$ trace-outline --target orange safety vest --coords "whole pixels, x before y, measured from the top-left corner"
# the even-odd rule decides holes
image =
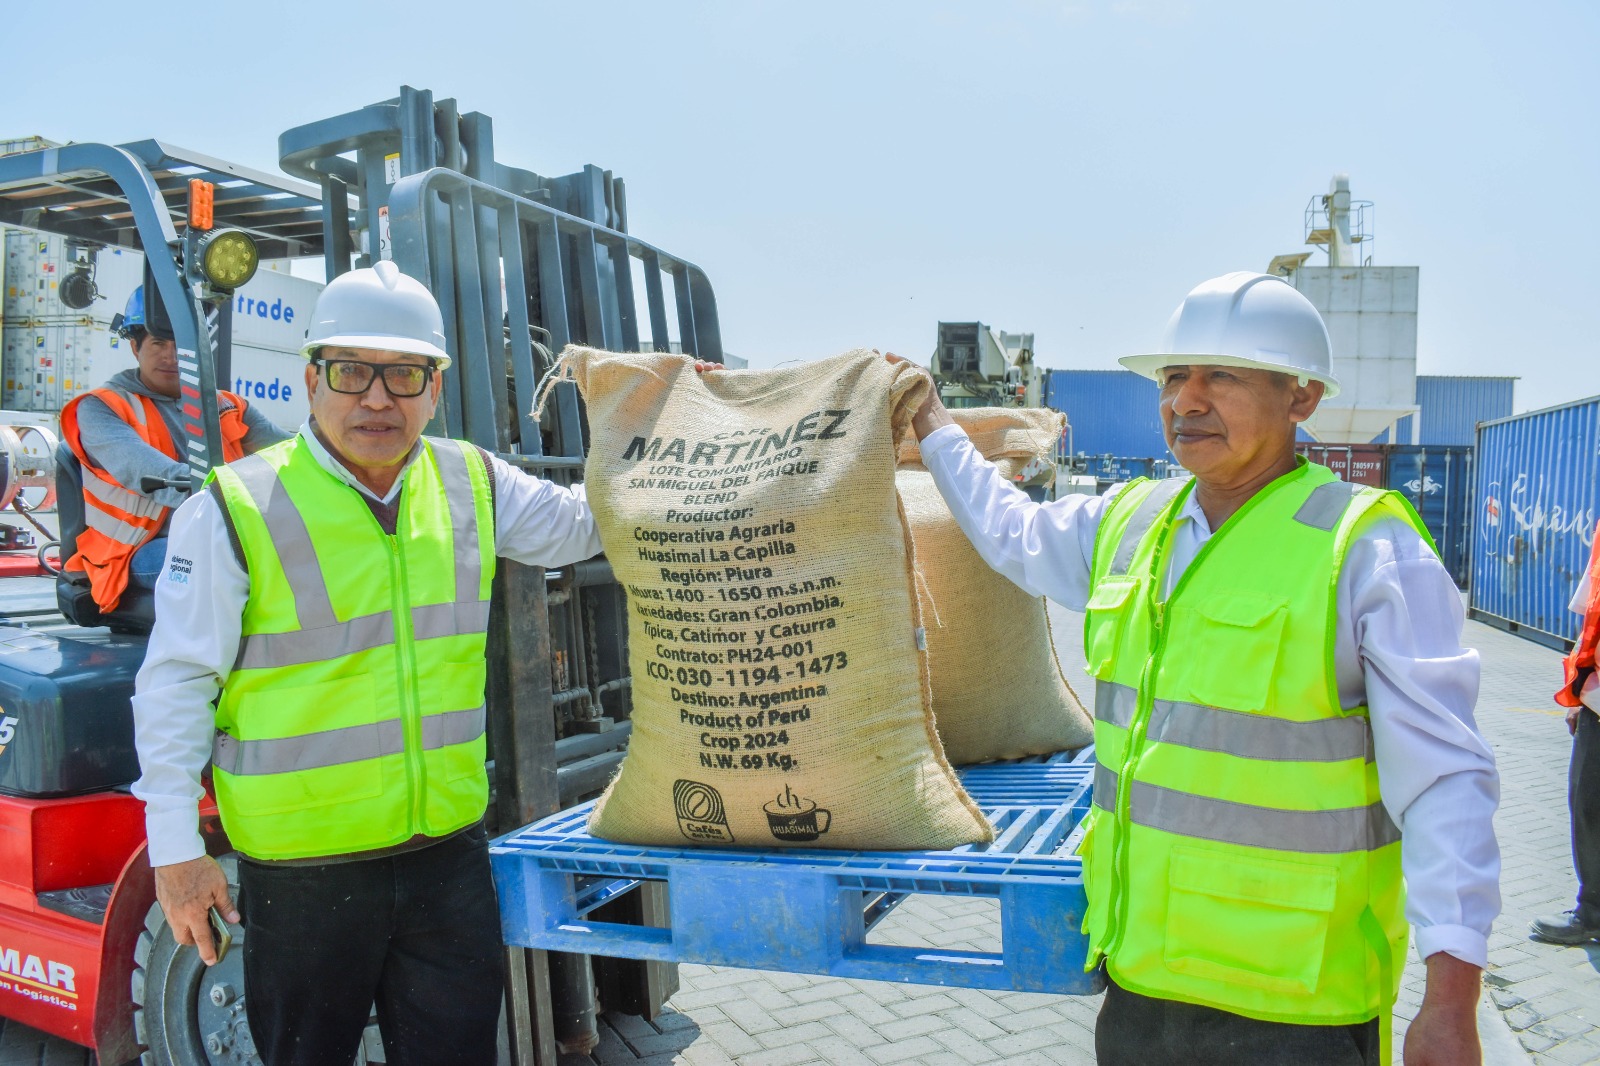
[[[133,488],[121,485],[92,459],[81,444],[76,407],[85,396],[95,396],[136,431],[143,441],[176,461],[180,456],[153,399],[112,386],[103,386],[73,399],[62,411],[63,436],[82,466],[86,527],[78,536],[75,554],[64,564],[64,569],[88,573],[94,602],[103,614],[115,610],[128,583],[131,559],[136,550],[164,528],[171,509]],[[242,441],[249,431],[243,417],[247,404],[241,396],[218,389],[218,403],[225,462],[243,457]]]
[[[1588,675],[1596,668],[1597,646],[1600,642],[1600,524],[1597,525],[1589,566],[1590,596],[1580,637],[1564,661],[1565,676],[1562,688],[1555,695],[1556,703],[1567,707],[1583,706],[1578,694]]]

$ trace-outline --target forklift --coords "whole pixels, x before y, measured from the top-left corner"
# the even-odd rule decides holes
[[[496,161],[491,119],[404,85],[398,97],[286,131],[279,139],[281,178],[156,141],[71,144],[0,157],[0,224],[62,235],[89,249],[116,247],[144,253],[146,302],[167,319],[178,351],[191,489],[223,458],[215,391],[230,375],[232,295],[262,260],[321,256],[326,279],[385,258],[429,286],[440,302],[452,358],[430,433],[470,440],[514,465],[566,485],[581,479],[587,436],[583,405],[571,381],[555,384],[542,421],[533,415],[535,391],[568,342],[624,351],[672,351],[722,361],[714,292],[700,268],[628,235],[624,181],[594,166],[554,179]],[[138,775],[129,702],[154,616],[151,593],[131,589],[112,613],[98,611],[80,574],[55,573],[53,611],[0,583],[0,1015],[92,1049],[102,1064],[256,1064],[239,951],[207,970],[192,947],[177,945],[160,912],[145,851],[142,804],[128,792]],[[607,561],[600,557],[554,571],[502,561],[495,580],[488,653],[489,830],[500,834],[599,795],[621,761],[632,728],[625,602]],[[593,1049],[600,1009],[654,1017],[677,986],[673,964],[508,948],[504,1043],[514,1066],[554,1066],[558,1053]],[[68,448],[55,453],[61,560],[69,559],[84,522],[81,471]],[[655,927],[667,923],[665,892],[647,886],[606,905],[607,921]],[[200,812],[208,850],[228,867],[229,845],[209,795]]]

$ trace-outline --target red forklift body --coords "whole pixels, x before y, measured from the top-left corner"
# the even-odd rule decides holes
[[[33,1027],[94,1048],[104,1063],[120,1063],[137,1056],[131,1022],[129,981],[136,939],[155,893],[143,849],[143,804],[126,793],[113,792],[65,799],[32,799],[0,796],[0,1012]]]

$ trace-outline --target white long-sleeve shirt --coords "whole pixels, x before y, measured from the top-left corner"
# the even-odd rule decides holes
[[[223,513],[209,491],[186,500],[174,513],[170,529],[167,564],[155,588],[156,623],[138,676],[132,705],[141,775],[131,791],[145,803],[150,863],[159,867],[199,857],[205,850],[198,826],[198,803],[202,795],[201,774],[210,759],[215,730],[212,703],[235,661],[241,638],[242,617],[249,591],[249,576],[235,557]],[[554,567],[591,557],[602,549],[582,485],[566,489],[521,471],[491,455],[495,497],[494,532],[496,555],[526,564]],[[417,454],[415,450],[388,494],[380,498],[365,487],[303,426],[299,435],[319,463],[342,481],[380,503],[393,503]]]
[[[1500,790],[1492,753],[1472,717],[1479,686],[1479,655],[1459,644],[1464,617],[1459,593],[1441,563],[1412,527],[1399,519],[1381,518],[1371,523],[1349,548],[1337,588],[1336,679],[1344,707],[1369,707],[1382,800],[1402,834],[1402,867],[1408,883],[1407,918],[1416,928],[1417,951],[1424,958],[1441,950],[1480,967],[1487,965],[1487,935],[1500,909],[1498,848],[1491,825]],[[958,522],[981,556],[995,569],[1028,592],[1082,613],[1090,593],[1094,542],[1108,497],[1071,496],[1040,505],[1009,484],[978,454],[959,427],[946,426],[921,441],[922,458]],[[1165,583],[1170,591],[1213,531],[1192,493],[1177,519]]]

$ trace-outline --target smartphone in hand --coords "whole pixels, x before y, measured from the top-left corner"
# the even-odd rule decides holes
[[[209,921],[215,936],[216,957],[218,964],[222,961],[231,945],[233,937],[228,924],[216,907],[212,906],[208,911]]]

